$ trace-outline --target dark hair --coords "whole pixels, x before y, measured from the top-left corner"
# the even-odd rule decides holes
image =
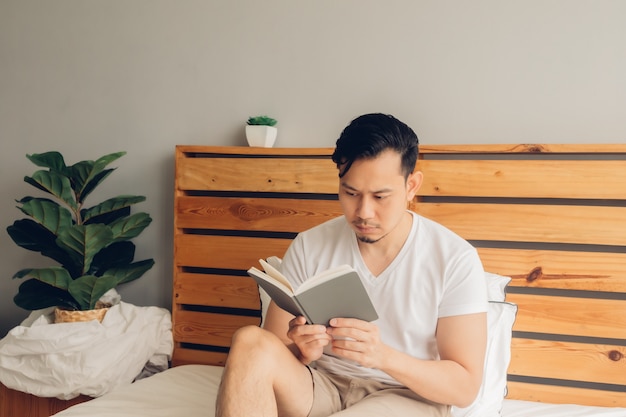
[[[374,158],[387,149],[391,149],[401,154],[401,166],[403,175],[407,178],[414,170],[418,154],[418,139],[416,134],[409,126],[392,116],[379,113],[373,113],[360,116],[353,120],[342,132],[336,143],[336,147],[331,159],[336,163],[339,170],[339,178],[343,177],[350,168],[355,160],[366,158]]]

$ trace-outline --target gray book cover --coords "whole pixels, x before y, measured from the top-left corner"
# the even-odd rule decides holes
[[[320,280],[316,275],[296,290],[295,295],[282,275],[277,279],[254,267],[249,269],[248,273],[267,293],[278,306],[294,315],[303,315],[309,323],[328,325],[330,318],[355,318],[371,322],[379,317],[357,272],[349,266],[344,265],[335,269],[323,273]],[[270,270],[271,275],[277,275],[277,270]]]

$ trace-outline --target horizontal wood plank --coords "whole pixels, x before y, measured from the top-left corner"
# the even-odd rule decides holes
[[[619,392],[590,389],[547,385],[530,383],[516,382],[507,382],[508,394],[506,398],[557,404],[577,404],[591,406],[618,407],[626,407],[626,394]]]
[[[626,207],[568,206],[548,205],[512,204],[431,203],[421,202],[415,205],[415,211],[446,226],[468,240],[490,240],[516,242],[536,242],[609,245],[626,245]]]
[[[241,198],[182,196],[176,201],[176,227],[181,228],[214,229],[221,230],[259,230],[289,232],[299,232],[305,230],[342,214],[339,202],[335,200],[307,200],[275,198]]]
[[[626,144],[534,144],[453,144],[433,145],[423,144],[419,146],[420,153],[433,155],[438,154],[544,154],[626,154]]]
[[[511,345],[512,355],[508,373],[513,375],[572,380],[577,381],[585,381],[599,383],[624,385],[626,390],[626,347],[622,346],[551,341],[514,338]]]
[[[174,351],[172,359],[172,366],[178,366],[190,364],[198,364],[220,366],[224,366],[227,358],[228,354],[223,352],[214,352],[202,350],[198,350],[180,347],[177,347]]]
[[[626,339],[626,313],[626,300],[621,300],[544,296],[524,294],[515,294],[509,293],[506,300],[518,305],[518,312],[513,329],[517,331],[580,336],[585,337],[614,338]]]
[[[241,158],[215,158],[208,160],[191,158],[179,160],[176,170],[176,184],[178,190],[211,191],[265,192],[302,193],[337,193],[338,181],[337,170],[333,162],[328,159],[301,159],[261,158],[257,159]]]
[[[335,149],[331,147],[309,148],[304,147],[300,148],[281,147],[271,148],[236,146],[217,146],[195,145],[176,145],[176,151],[177,157],[181,159],[188,158],[213,158],[217,155],[246,155],[255,156],[262,155],[273,156],[277,155],[288,156],[290,155],[299,157],[306,156],[327,158],[329,159]]]
[[[626,198],[626,160],[608,161],[568,161],[540,160],[533,161],[523,160],[421,160],[417,169],[424,171],[424,181],[417,194],[424,196],[508,197],[519,198],[562,198],[585,199],[615,199],[620,200]]]
[[[510,287],[528,287],[595,291],[618,292],[626,293],[626,253],[620,253],[538,250],[510,249],[494,248],[477,248],[486,271],[512,277]]]
[[[291,241],[290,239],[263,238],[230,236],[193,235],[176,235],[174,241],[176,267],[188,266],[193,267],[218,268],[245,270],[252,266],[258,266],[258,259],[264,259],[270,256],[277,256],[282,257]]]
[[[436,154],[560,154],[626,154],[626,144],[612,144],[608,143],[602,144],[571,144],[565,143],[545,144],[526,143],[528,144],[419,144],[419,154],[431,155]],[[288,147],[266,148],[239,146],[176,145],[176,153],[181,155],[190,154],[220,154],[243,155],[290,155],[331,156],[335,147],[314,147],[292,148]]]
[[[261,307],[259,294],[257,285],[253,278],[218,275],[187,273],[177,273],[174,285],[174,303],[180,304],[210,306],[249,309],[260,309]]]
[[[230,346],[232,336],[238,328],[248,325],[260,325],[260,317],[255,317],[223,314],[199,312],[195,311],[178,310],[173,325],[173,335],[175,340],[180,343],[190,343],[204,345],[227,347]]]
[[[61,411],[66,409],[70,406],[91,400],[93,398],[83,395],[79,396],[69,400],[62,400],[57,398],[47,397],[40,397],[27,393],[11,389],[0,383],[0,416],[5,417],[48,417]]]

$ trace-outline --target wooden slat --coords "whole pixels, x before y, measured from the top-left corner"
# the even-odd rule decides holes
[[[626,253],[579,252],[490,248],[477,248],[484,266],[485,270],[511,277],[512,281],[508,286],[517,287],[528,287],[617,292],[626,293]]]
[[[518,382],[507,382],[508,394],[506,398],[548,403],[567,404],[577,404],[591,406],[618,407],[626,407],[626,394],[621,392],[606,391],[591,389],[556,386]]]
[[[260,317],[256,317],[233,315],[200,312],[192,311],[178,310],[176,318],[173,323],[173,331],[174,339],[180,343],[189,343],[225,347],[230,346],[231,339],[233,334],[237,329],[246,325],[260,325]]]
[[[626,300],[618,300],[583,298],[544,296],[524,294],[513,294],[509,293],[506,300],[518,305],[518,312],[513,329],[517,331],[530,332],[537,332],[588,337],[613,338],[626,339],[626,313]]]
[[[626,144],[495,144],[433,145],[422,144],[419,148],[420,154],[527,154],[539,154],[543,153],[564,154],[626,154]]]
[[[201,350],[197,350],[179,347],[174,350],[174,353],[172,359],[172,366],[178,366],[190,364],[199,364],[220,366],[224,366],[228,355],[223,352],[216,352]]]
[[[466,239],[471,240],[493,240],[519,242],[539,242],[612,245],[626,245],[626,207],[567,206],[551,205],[509,204],[504,206],[496,204],[431,203],[420,202],[416,206],[415,211],[448,227]]]
[[[334,200],[309,200],[265,198],[192,197],[188,196],[182,196],[177,199],[176,208],[177,217],[176,222],[176,228],[190,228],[228,230],[258,230],[292,232],[300,232],[342,214],[338,201]]]
[[[623,385],[626,391],[626,347],[610,345],[563,342],[514,338],[511,345],[512,353],[511,361],[508,372],[513,375],[538,377]]]
[[[300,193],[337,193],[338,182],[337,177],[337,169],[329,159],[289,159],[271,158],[253,159],[227,158],[223,159],[215,158],[210,160],[192,158],[179,160],[176,172],[177,190],[226,191],[281,192]]]
[[[311,148],[291,148],[287,147],[283,148],[267,148],[239,146],[217,146],[195,145],[176,145],[176,152],[179,158],[185,158],[187,154],[191,154],[193,158],[196,154],[200,154],[200,159],[202,154],[221,155],[250,155],[254,156],[263,155],[274,156],[276,155],[287,156],[291,155],[300,157],[305,156],[330,157],[335,149],[331,147]]]
[[[178,273],[174,285],[174,303],[179,304],[197,305],[223,307],[250,309],[261,309],[258,288],[253,278],[216,275],[185,273]]]
[[[589,199],[626,199],[626,160],[608,161],[563,161],[545,160],[539,161],[517,160],[421,160],[417,169],[424,171],[424,181],[418,195],[429,196],[509,197],[522,198],[566,198]]]
[[[257,266],[259,258],[266,258],[270,256],[277,256],[282,257],[291,241],[290,239],[281,239],[246,237],[191,235],[190,235],[177,235],[174,240],[175,250],[175,262],[177,267],[185,266],[247,270],[251,266]]]
[[[55,398],[39,397],[26,393],[8,388],[0,383],[0,416],[5,417],[48,417],[69,407],[76,404],[91,400],[93,398],[83,395],[81,395],[70,400],[62,400]]]

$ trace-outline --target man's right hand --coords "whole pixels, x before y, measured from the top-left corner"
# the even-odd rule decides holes
[[[289,321],[289,329],[286,336],[295,344],[299,351],[299,359],[303,364],[307,365],[321,357],[323,353],[324,347],[328,345],[332,339],[328,333],[326,327],[322,325],[310,325],[306,324],[306,320],[303,316],[299,316]]]

